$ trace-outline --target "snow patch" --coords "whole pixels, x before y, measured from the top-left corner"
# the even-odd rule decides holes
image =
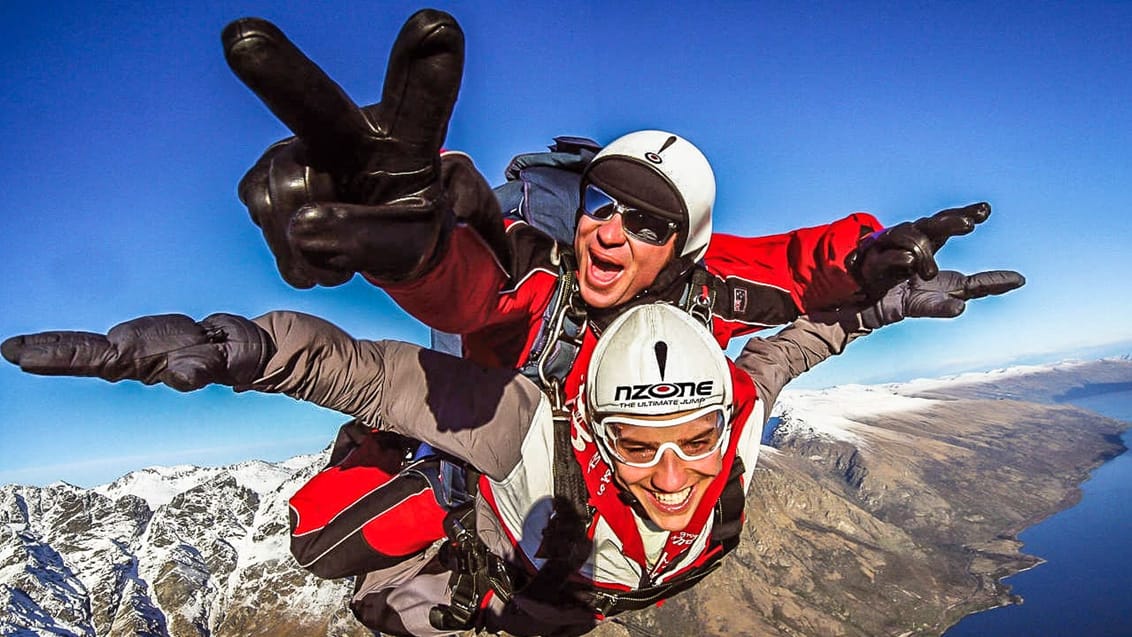
[[[867,438],[863,433],[870,428],[859,420],[879,415],[922,410],[938,401],[902,395],[892,386],[844,385],[820,390],[787,390],[782,393],[775,408],[775,413],[782,419],[778,429],[779,434],[808,432],[812,435],[859,445],[867,445]]]

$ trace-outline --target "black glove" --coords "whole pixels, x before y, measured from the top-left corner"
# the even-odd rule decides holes
[[[284,280],[298,288],[342,284],[359,270],[390,278],[402,278],[430,256],[438,240],[443,199],[440,177],[439,155],[463,75],[464,35],[452,15],[427,8],[414,14],[401,29],[389,57],[381,102],[363,109],[269,22],[250,17],[228,24],[222,35],[226,58],[233,71],[297,137],[272,145],[241,181],[238,191],[254,222],[262,228]]]
[[[946,270],[938,272],[937,276],[930,280],[914,277],[891,288],[882,299],[859,313],[861,327],[873,329],[915,317],[954,318],[963,312],[968,300],[1003,294],[1023,286],[1026,280],[1020,273],[1006,270],[981,272],[971,275]]]
[[[11,337],[0,344],[0,351],[5,359],[29,373],[44,375],[97,377],[113,382],[125,379],[138,380],[148,385],[160,382],[179,391],[192,391],[213,383],[244,387],[259,378],[275,349],[274,343],[263,329],[246,318],[227,314],[213,314],[199,323],[184,315],[171,314],[141,317],[115,326],[106,335],[88,332],[58,331]]]
[[[893,286],[914,276],[927,280],[934,278],[939,271],[934,256],[950,237],[968,234],[989,217],[991,211],[989,203],[982,202],[959,208],[943,210],[934,215],[911,222],[904,222],[864,237],[847,259],[846,266],[856,278],[867,298],[871,300],[879,299]]]

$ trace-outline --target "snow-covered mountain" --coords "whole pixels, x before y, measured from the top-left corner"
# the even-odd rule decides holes
[[[600,635],[624,635],[626,623],[650,634],[889,634],[940,631],[968,612],[1011,600],[997,579],[1035,563],[1009,537],[1065,505],[1089,469],[1120,450],[1111,435],[1122,425],[1052,403],[1058,396],[1101,389],[1132,388],[1132,360],[1111,360],[1021,368],[884,386],[844,386],[824,390],[784,392],[751,493],[744,541],[716,576],[665,605],[597,628]],[[351,582],[319,580],[296,567],[287,549],[287,498],[327,462],[323,453],[272,464],[255,461],[221,468],[182,466],[144,469],[92,490],[59,483],[44,487],[0,486],[0,635],[121,636],[367,635],[345,610]]]
[[[0,488],[0,635],[158,635],[363,634],[344,610],[350,582],[320,580],[295,567],[287,548],[287,497],[326,462],[320,454],[272,464],[255,461],[222,468],[182,466],[144,469],[90,491],[60,482],[43,488],[8,485]]]

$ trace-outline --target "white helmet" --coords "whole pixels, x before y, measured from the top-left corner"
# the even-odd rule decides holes
[[[705,326],[683,310],[669,304],[651,303],[632,308],[617,318],[599,338],[587,370],[584,409],[601,451],[607,456],[610,437],[605,430],[605,419],[642,426],[669,426],[682,423],[713,411],[719,412],[725,436],[729,433],[733,386],[729,363],[717,342]],[[660,416],[678,413],[685,415],[677,420],[636,419],[632,417]]]
[[[710,165],[700,149],[678,135],[658,130],[644,130],[627,134],[613,141],[596,154],[583,175],[582,188],[592,183],[622,203],[654,212],[672,219],[679,226],[677,256],[688,256],[698,262],[706,252],[712,229],[711,216],[715,195],[715,178]]]

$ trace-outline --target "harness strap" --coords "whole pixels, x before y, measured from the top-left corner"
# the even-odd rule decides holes
[[[443,630],[464,630],[472,628],[484,596],[488,591],[498,587],[505,590],[510,588],[509,576],[501,559],[490,552],[477,535],[475,497],[478,492],[478,483],[481,473],[473,467],[462,464],[463,474],[461,499],[456,501],[443,522],[448,539],[440,549],[439,558],[451,571],[449,582],[451,597],[449,605],[438,605],[430,609],[429,620],[434,627]]]
[[[551,391],[556,383],[561,385],[572,367],[580,349],[586,325],[586,312],[578,291],[576,277],[576,262],[570,250],[563,250],[559,256],[559,274],[553,295],[543,314],[538,334],[527,360],[519,371],[545,391]],[[560,392],[552,396],[558,406],[562,404],[563,397]]]
[[[561,593],[571,576],[584,564],[592,549],[592,542],[586,532],[595,511],[588,504],[589,495],[581,469],[574,455],[571,440],[571,418],[563,408],[556,408],[554,415],[554,450],[553,473],[554,496],[552,517],[543,531],[542,541],[534,556],[547,560],[530,581],[521,588],[522,595],[534,599],[552,603],[562,598]]]
[[[721,555],[729,552],[739,544],[740,536],[744,520],[745,493],[742,482],[745,469],[742,459],[736,456],[733,462],[730,474],[715,508],[712,532],[712,540],[721,544],[723,548]]]
[[[579,589],[574,595],[583,600],[586,605],[605,618],[625,612],[644,609],[685,590],[690,588],[719,568],[722,562],[723,552],[717,552],[703,565],[692,572],[668,582],[654,586],[627,591],[608,591],[595,588]]]
[[[710,329],[712,322],[712,312],[716,302],[717,292],[714,283],[716,277],[701,266],[697,265],[693,267],[690,279],[686,284],[680,300],[680,307],[698,320]]]
[[[450,579],[451,598],[449,605],[439,605],[430,609],[429,621],[436,628],[444,630],[459,630],[471,627],[486,588],[481,580],[485,552],[475,532],[475,505],[465,505],[451,512],[445,519],[444,524],[449,540],[441,547],[440,558],[452,571]]]

